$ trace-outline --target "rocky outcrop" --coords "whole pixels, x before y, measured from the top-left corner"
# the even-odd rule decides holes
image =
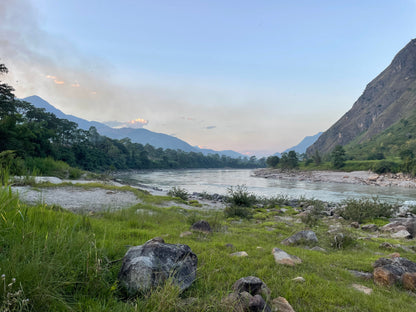
[[[162,238],[155,238],[142,245],[133,247],[129,249],[124,257],[121,269],[119,273],[119,284],[128,296],[134,296],[138,294],[147,292],[163,283],[169,279],[182,290],[184,290],[191,286],[196,277],[197,264],[198,258],[191,250],[189,246],[180,244],[166,244]]]
[[[363,93],[354,104],[352,108],[332,126],[320,136],[318,140],[307,149],[307,155],[313,155],[317,151],[322,154],[330,153],[336,145],[345,145],[357,138],[357,143],[361,143],[373,137],[408,115],[413,111],[416,105],[416,94],[414,90],[416,86],[416,40],[414,39],[407,44],[394,58],[391,64],[380,74],[375,79],[369,83]]]
[[[405,258],[399,257],[390,258],[381,258],[376,261],[373,265],[374,269],[373,273],[374,281],[377,285],[390,286],[396,284],[403,284],[403,275],[405,280],[409,280],[409,274],[404,273],[411,273],[410,277],[413,276],[413,273],[416,273],[416,263],[413,262]]]

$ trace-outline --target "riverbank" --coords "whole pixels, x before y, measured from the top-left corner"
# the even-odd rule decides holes
[[[291,171],[284,171],[280,169],[273,169],[267,168],[265,169],[258,169],[253,172],[253,176],[261,178],[272,179],[290,180],[314,182],[339,183],[371,185],[386,187],[392,186],[408,188],[416,188],[416,179],[402,174],[403,173],[391,174],[379,174],[369,171],[355,171],[351,172],[329,171],[299,171],[295,170]]]

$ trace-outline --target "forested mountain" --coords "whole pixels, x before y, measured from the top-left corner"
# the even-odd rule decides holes
[[[336,145],[346,145],[350,143],[359,146],[367,146],[366,144],[384,131],[388,132],[389,127],[396,125],[401,121],[409,127],[413,119],[409,117],[415,114],[416,106],[416,38],[407,44],[394,58],[391,64],[380,74],[372,81],[368,85],[363,93],[354,104],[352,108],[332,126],[320,136],[320,137],[307,151],[308,155],[312,155],[317,151],[322,154],[328,154],[334,149]]]
[[[99,134],[114,139],[119,139],[129,138],[134,143],[139,143],[143,145],[149,144],[157,148],[180,150],[187,152],[201,152],[205,155],[212,154],[217,154],[237,158],[244,156],[234,151],[217,151],[205,149],[201,149],[195,146],[192,146],[184,141],[175,137],[166,134],[153,132],[149,130],[141,128],[137,129],[131,128],[113,128],[106,125],[106,124],[94,121],[89,121],[72,115],[68,115],[57,109],[39,96],[31,96],[23,99],[38,108],[43,108],[48,112],[55,114],[58,118],[67,119],[78,124],[79,128],[86,130],[94,126]]]
[[[29,163],[31,159],[47,157],[63,161],[74,167],[94,171],[99,170],[165,168],[219,168],[223,167],[250,168],[266,165],[264,160],[258,161],[255,157],[238,159],[224,156],[212,155],[205,156],[201,153],[190,152],[188,153],[180,150],[156,148],[148,144],[135,143],[126,137],[120,140],[110,138],[100,135],[95,127],[91,127],[87,130],[82,129],[74,122],[64,119],[58,118],[55,114],[48,112],[43,108],[37,108],[28,102],[16,99],[13,93],[13,88],[0,82],[0,167],[10,166],[10,161],[14,158],[19,160],[20,169],[24,170],[24,165]],[[7,68],[0,63],[0,75],[7,73]],[[15,170],[19,169],[14,161]]]

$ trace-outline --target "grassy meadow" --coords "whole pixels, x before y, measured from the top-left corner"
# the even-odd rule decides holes
[[[252,208],[251,218],[226,217],[223,211],[202,211],[191,206],[187,209],[176,207],[164,207],[163,202],[173,200],[169,197],[156,197],[134,189],[124,188],[134,192],[143,202],[124,210],[80,215],[69,212],[58,206],[50,206],[40,203],[35,206],[26,206],[6,185],[0,189],[0,272],[2,279],[0,290],[0,311],[231,311],[230,307],[221,305],[221,299],[231,292],[233,283],[242,277],[253,275],[261,278],[271,290],[271,298],[284,296],[296,311],[413,311],[416,303],[415,294],[398,287],[381,287],[353,276],[348,270],[372,272],[372,262],[395,251],[415,262],[416,254],[402,249],[386,250],[379,247],[382,242],[412,246],[414,241],[383,238],[369,238],[369,233],[348,227],[349,222],[324,218],[312,223],[304,223],[293,208],[274,205],[263,208]],[[166,243],[188,244],[198,257],[197,279],[189,289],[181,294],[176,287],[167,284],[137,298],[124,298],[118,287],[117,276],[121,266],[121,260],[129,246],[141,245],[148,240],[158,236],[163,237]],[[296,232],[308,228],[314,229],[318,237],[320,245],[326,252],[310,250],[301,245],[292,247],[280,245],[281,241]],[[271,253],[273,247],[278,247],[301,258],[304,262],[294,267],[276,264]],[[343,231],[350,241],[343,246],[333,247],[332,236],[327,233],[330,226],[340,222],[343,226]],[[211,235],[194,232],[191,236],[180,237],[181,233],[187,231],[193,223],[202,219],[207,220],[213,229]],[[351,284],[361,284],[374,290],[369,296],[354,289]],[[247,251],[248,257],[233,257],[229,255],[237,251]],[[299,276],[305,277],[305,283],[299,283],[291,280]],[[388,222],[384,219],[377,219],[378,224]]]

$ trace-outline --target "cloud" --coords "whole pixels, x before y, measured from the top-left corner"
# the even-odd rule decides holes
[[[113,121],[107,121],[103,123],[113,128],[131,128],[135,129],[142,128],[149,123],[149,121],[141,118],[138,118],[133,120],[125,122]]]
[[[209,130],[214,129],[217,127],[215,126],[207,126],[205,129]]]

